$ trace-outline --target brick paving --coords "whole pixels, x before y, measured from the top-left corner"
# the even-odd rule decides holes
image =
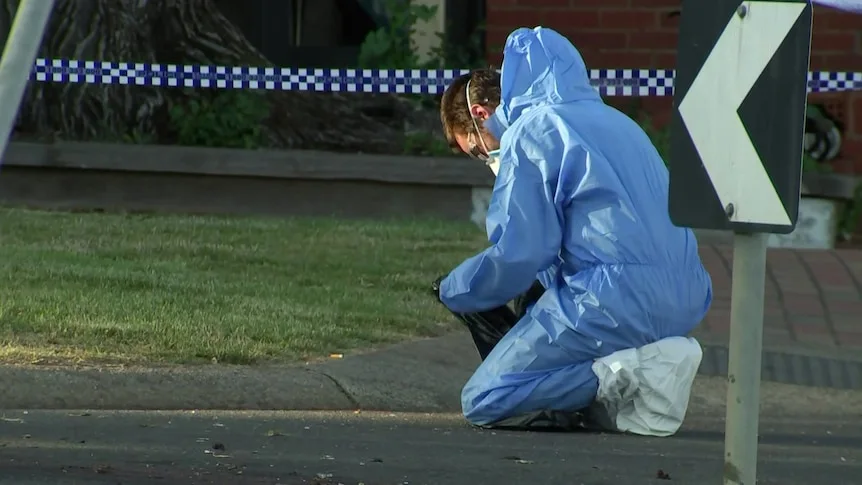
[[[764,315],[764,345],[815,344],[862,350],[862,250],[841,249],[828,251],[820,250],[768,249]],[[701,257],[713,280],[714,298],[712,307],[698,332],[724,336],[729,335],[731,284],[732,246],[703,244],[700,248]]]

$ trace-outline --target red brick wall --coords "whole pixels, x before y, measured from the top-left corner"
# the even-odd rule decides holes
[[[500,63],[502,47],[508,34],[517,27],[543,26],[552,28],[567,36],[581,52],[590,68],[674,68],[677,39],[679,0],[486,0],[489,58],[495,64]],[[862,15],[849,14],[822,7],[815,7],[811,67],[815,71],[862,71]],[[830,112],[844,124],[844,138],[841,160],[832,163],[838,171],[862,173],[862,93],[841,93],[811,94],[809,102],[825,104]],[[672,97],[646,98],[608,98],[613,104],[623,108],[637,107],[649,113],[657,123],[662,124],[669,118]]]

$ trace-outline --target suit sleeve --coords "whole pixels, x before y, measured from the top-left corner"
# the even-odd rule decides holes
[[[491,198],[486,225],[491,246],[460,264],[442,281],[440,295],[442,302],[452,311],[462,313],[484,311],[504,305],[529,288],[539,273],[550,268],[558,259],[562,237],[562,229],[554,201],[553,188],[548,179],[556,179],[543,172],[550,166],[543,158],[555,155],[544,153],[541,146],[526,136],[501,149],[501,170]],[[549,167],[560,166],[558,162]]]

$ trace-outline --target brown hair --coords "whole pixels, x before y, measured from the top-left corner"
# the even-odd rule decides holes
[[[467,106],[466,87],[469,80],[470,86],[470,101],[475,104],[479,104],[490,109],[496,108],[500,102],[500,74],[494,69],[478,69],[454,79],[443,94],[440,105],[440,115],[445,136],[450,147],[457,153],[462,152],[455,139],[455,134],[467,134],[475,131],[471,115]]]

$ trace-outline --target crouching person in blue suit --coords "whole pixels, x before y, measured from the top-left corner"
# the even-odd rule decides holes
[[[461,396],[464,416],[472,425],[529,429],[582,427],[584,416],[595,415],[604,428],[658,436],[673,434],[681,423],[701,354],[696,340],[685,338],[704,317],[712,301],[712,282],[701,261],[693,232],[673,225],[668,214],[668,170],[649,138],[633,120],[604,103],[589,81],[588,70],[576,48],[556,31],[540,28],[515,30],[506,41],[502,71],[478,70],[454,80],[441,98],[441,121],[452,148],[484,161],[496,176],[485,227],[491,245],[434,283],[433,290],[441,302],[468,326],[483,361],[464,388]]]

